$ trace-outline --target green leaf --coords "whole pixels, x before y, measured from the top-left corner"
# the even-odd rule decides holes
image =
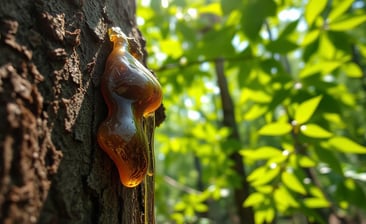
[[[320,96],[315,97],[308,100],[300,104],[296,110],[294,118],[297,122],[298,124],[302,124],[308,121],[311,117],[315,111],[322,98],[321,94]]]
[[[327,74],[331,72],[343,64],[343,62],[341,61],[321,61],[316,64],[309,64],[303,69],[301,71],[299,75],[299,77],[303,79],[316,74],[316,73]]]
[[[337,49],[332,42],[327,33],[322,33],[319,38],[319,51],[322,57],[330,60],[334,59],[335,55],[336,55]],[[323,64],[322,66],[324,66]]]
[[[269,42],[266,47],[269,51],[282,54],[285,54],[297,49],[298,47],[298,45],[292,41],[285,38],[281,38],[274,41]]]
[[[204,13],[218,15],[218,16],[222,16],[222,9],[220,3],[217,2],[217,3],[206,4],[198,8],[198,11],[200,14]]]
[[[309,190],[310,191],[310,195],[318,198],[324,198],[324,195],[319,187],[313,186],[311,186]]]
[[[301,125],[300,128],[301,133],[308,137],[315,138],[328,138],[332,136],[333,134],[330,132],[315,124],[304,124],[306,125]]]
[[[286,38],[287,37],[294,33],[296,33],[296,29],[299,23],[300,19],[298,19],[294,21],[289,23],[280,34],[278,39]]]
[[[316,30],[314,30],[307,33],[306,34],[302,42],[302,46],[305,46],[313,42],[317,39],[318,39],[320,32],[320,30],[318,29]]]
[[[282,151],[276,148],[269,146],[265,146],[260,148],[252,150],[245,149],[240,151],[240,154],[249,159],[254,160],[263,160],[274,157],[278,156],[282,156]]]
[[[266,199],[262,204],[261,206],[257,206],[255,210],[255,223],[271,223],[275,216],[274,206],[275,208],[275,206],[272,202],[270,206],[268,202],[270,198],[266,198]]]
[[[275,190],[274,194],[274,198],[276,202],[276,206],[278,206],[279,210],[283,212],[286,211],[287,211],[288,207],[292,207],[297,208],[300,206],[298,202],[286,188],[282,185],[281,185]]]
[[[324,198],[319,198],[314,197],[310,198],[305,198],[304,201],[305,206],[309,208],[326,208],[330,206],[330,203]]]
[[[356,16],[349,16],[340,20],[337,20],[333,22],[329,25],[329,29],[335,31],[344,31],[352,29],[360,25],[366,21],[366,15],[358,15]]]
[[[262,90],[256,90],[248,89],[247,93],[248,97],[249,98],[255,102],[260,103],[270,103],[272,99],[272,95]]]
[[[293,173],[285,172],[282,175],[282,181],[287,187],[295,192],[299,193],[303,195],[307,194],[306,193],[306,190],[302,183],[301,183]]]
[[[261,177],[256,179],[256,180],[251,183],[251,185],[255,187],[267,184],[268,183],[278,176],[280,172],[280,167],[278,166],[274,167],[276,168],[271,168],[267,169],[265,173],[263,173]]]
[[[366,45],[361,45],[359,46],[359,50],[361,54],[362,55],[364,56],[362,57],[366,57]]]
[[[245,206],[243,207],[249,207],[259,205],[264,201],[266,197],[262,193],[256,192],[255,193],[251,193],[247,199],[245,201],[243,205]]]
[[[275,205],[272,204],[273,206],[267,208],[267,210],[265,212],[265,223],[272,223],[273,220],[276,214],[274,208]]]
[[[296,155],[295,153],[296,159],[297,159],[300,166],[303,167],[309,168],[310,167],[314,167],[316,166],[316,162],[313,161],[310,157],[303,155]]]
[[[221,8],[224,14],[226,15],[230,14],[233,10],[238,9],[242,8],[240,7],[242,6],[237,4],[242,2],[238,2],[237,0],[222,0],[220,1],[221,7]]]
[[[318,16],[323,11],[327,4],[327,0],[310,0],[307,5],[305,11],[305,18],[309,26],[310,27]]]
[[[342,68],[348,77],[355,78],[361,78],[363,77],[363,73],[360,67],[356,64],[351,62],[352,63],[349,63],[342,65]]]
[[[227,55],[231,55],[235,52],[233,47],[231,43],[231,41],[234,35],[235,29],[232,27],[224,27],[224,28],[216,30],[217,29],[212,29],[209,31],[204,33],[203,37],[201,41],[197,43],[198,47],[193,53],[199,55],[203,54],[204,55],[208,58],[222,57]]]
[[[206,212],[208,210],[208,206],[204,204],[200,203],[195,203],[194,206],[195,211],[200,212]]]
[[[348,138],[344,137],[333,137],[327,142],[337,150],[341,152],[348,153],[366,154],[366,147],[359,144],[353,141]]]
[[[259,118],[257,117],[261,117],[268,109],[267,106],[263,106],[259,104],[254,104],[254,105],[250,107],[249,111],[247,111],[244,115],[244,120],[246,120],[250,121]]]
[[[257,191],[262,193],[265,194],[271,194],[273,192],[274,188],[272,185],[264,185],[256,187],[256,189]]]
[[[246,3],[243,11],[242,12],[241,25],[242,23],[243,30],[247,37],[252,40],[256,40],[258,37],[259,32],[261,28],[266,17],[275,15],[277,6],[275,2],[272,0],[252,0],[250,1],[246,1]]]
[[[250,173],[250,174],[247,178],[248,181],[251,182],[261,177],[266,173],[267,169],[267,167],[265,166],[260,166]]]
[[[177,211],[183,211],[187,206],[185,202],[181,201],[177,203],[176,202],[174,210]]]
[[[341,128],[345,128],[346,126],[346,125],[343,121],[341,117],[341,114],[335,113],[324,113],[323,116],[326,121],[327,119],[327,122],[331,123],[334,127]]]
[[[176,223],[184,223],[185,218],[183,214],[181,213],[173,213],[171,216],[172,219],[175,220]]]
[[[161,50],[166,54],[174,58],[177,58],[182,55],[183,51],[182,52],[181,43],[177,40],[171,39],[161,40]]]
[[[261,128],[258,132],[260,135],[273,136],[278,136],[287,134],[292,130],[292,126],[290,124],[282,122],[277,122],[275,123],[271,123],[266,125]]]
[[[344,0],[340,1],[334,1],[332,2],[336,4],[334,5],[333,6],[331,12],[329,14],[328,19],[332,21],[333,20],[343,15],[346,10],[349,9],[354,1],[355,0]]]

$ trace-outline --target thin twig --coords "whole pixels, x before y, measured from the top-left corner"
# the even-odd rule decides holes
[[[167,176],[164,176],[164,178],[165,182],[166,182],[170,185],[174,187],[187,193],[194,194],[198,194],[203,193],[197,190],[182,184],[177,181],[171,177]]]
[[[291,68],[287,55],[278,54],[280,58],[280,60],[285,70],[288,74],[291,74]],[[270,28],[268,21],[266,20],[264,23],[265,26],[268,34],[269,38],[270,41],[274,41],[274,39],[271,31]]]
[[[166,64],[159,68],[152,68],[153,71],[158,72],[159,72],[171,69],[180,68],[185,68],[196,65],[199,65],[203,63],[210,62],[214,62],[218,59],[216,58],[210,58],[206,59],[201,59],[190,61],[188,61],[184,63],[182,63],[178,61],[172,63]],[[242,61],[249,60],[253,59],[253,57],[248,55],[242,56],[244,55],[238,55],[240,56],[230,57],[222,57],[223,60],[228,61],[234,62],[235,61]]]

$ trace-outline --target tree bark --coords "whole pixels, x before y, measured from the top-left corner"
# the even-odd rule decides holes
[[[144,194],[143,185],[130,189],[126,188],[121,185],[116,167],[109,158],[99,147],[96,141],[96,130],[101,121],[106,117],[107,109],[100,92],[99,82],[104,70],[104,64],[112,46],[107,37],[107,27],[120,26],[125,33],[135,38],[140,47],[144,48],[144,41],[135,24],[135,0],[70,0],[66,1],[44,0],[29,1],[25,0],[4,0],[0,5],[0,122],[0,223],[144,223]]]

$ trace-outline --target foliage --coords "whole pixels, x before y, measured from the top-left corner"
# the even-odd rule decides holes
[[[221,223],[231,223],[235,213],[233,202],[233,190],[238,187],[241,177],[249,181],[251,194],[242,204],[254,208],[256,223],[276,221],[302,216],[325,224],[330,214],[351,219],[366,211],[365,197],[366,167],[363,162],[366,152],[366,119],[365,115],[366,95],[366,1],[286,0],[174,0],[148,1],[140,0],[138,7],[138,23],[147,40],[148,62],[151,69],[157,72],[165,92],[164,105],[168,116],[166,121],[157,131],[156,137],[157,183],[157,223],[209,223],[211,219]],[[223,111],[216,82],[214,63],[218,57],[225,60],[225,74],[229,82],[229,89],[235,104],[236,121],[240,131],[241,142],[229,138],[231,130],[222,126]],[[247,177],[237,176],[232,167],[233,163],[229,158],[233,151],[240,152],[247,168],[250,172]]]

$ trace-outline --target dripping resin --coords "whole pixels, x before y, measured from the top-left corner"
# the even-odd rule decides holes
[[[98,130],[97,139],[100,146],[109,156],[114,162],[118,170],[122,184],[128,187],[135,187],[142,181],[147,171],[148,163],[147,152],[149,148],[146,135],[143,128],[143,118],[154,111],[161,105],[162,95],[160,84],[150,71],[145,68],[137,59],[133,57],[129,51],[127,37],[119,28],[115,27],[108,30],[110,40],[114,44],[113,49],[108,57],[103,75],[101,81],[101,88],[103,97],[108,108],[108,116],[101,124]]]

